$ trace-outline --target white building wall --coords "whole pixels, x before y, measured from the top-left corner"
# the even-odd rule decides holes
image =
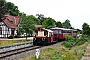
[[[14,35],[17,35],[17,29],[15,29]]]
[[[2,35],[0,35],[0,37],[9,37],[11,34],[11,28],[9,28],[2,22],[0,22],[1,27],[0,25],[1,29],[2,27]],[[17,35],[16,28],[14,32],[16,36],[16,33]]]
[[[5,23],[1,22],[0,23],[1,26],[0,27],[3,29],[3,26],[2,25]],[[1,37],[2,37],[1,33],[0,36]],[[2,32],[3,35],[3,30]]]
[[[7,37],[8,33],[8,28],[6,26],[2,26],[2,37]]]

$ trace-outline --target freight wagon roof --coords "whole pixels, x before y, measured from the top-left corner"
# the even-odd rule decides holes
[[[54,27],[56,28],[51,28],[49,29],[60,30],[64,30],[66,28],[62,28]]]
[[[49,32],[54,32],[51,30],[42,28],[44,29],[42,30],[45,30]]]
[[[66,30],[74,30],[72,29],[63,29]]]
[[[70,29],[62,28],[54,27],[56,28],[51,28],[49,29],[56,30],[69,30],[78,31],[76,30]]]

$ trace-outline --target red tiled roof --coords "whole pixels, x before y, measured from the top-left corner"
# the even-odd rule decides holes
[[[21,16],[15,16],[16,20],[16,24],[18,25],[20,17]]]
[[[18,24],[20,17],[19,16],[15,16],[5,15],[5,19],[3,21],[8,28],[18,28]]]

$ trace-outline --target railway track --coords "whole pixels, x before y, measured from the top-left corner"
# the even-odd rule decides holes
[[[32,50],[42,47],[40,46],[29,46],[31,47],[27,47],[18,49],[13,50],[0,53],[0,59],[8,57],[16,54],[20,54],[20,53]]]
[[[10,46],[8,47],[6,46],[6,47],[2,47],[0,48],[0,60],[17,60],[17,59],[14,59],[14,56],[13,59],[11,58],[12,56],[19,55],[20,54],[28,51],[34,50],[38,48],[41,48],[42,46],[33,46],[33,45],[23,46],[27,44],[29,44],[29,43],[23,43],[23,44],[15,45],[13,47],[12,46],[11,47]],[[2,51],[2,50],[7,49],[6,51]],[[20,48],[16,48],[16,46]],[[9,48],[11,48],[11,50]],[[22,46],[20,47],[20,46]],[[31,43],[30,43],[31,44]],[[11,48],[12,47],[12,48]],[[8,49],[9,49],[9,50]],[[15,58],[16,58],[16,57]]]
[[[43,49],[48,47],[52,46],[63,43],[61,42],[59,42],[55,44],[53,44],[46,46],[33,46],[33,43],[31,42],[25,42],[27,43],[18,44],[4,47],[0,47],[0,60],[20,60],[20,58],[21,58],[32,55],[33,53],[34,55],[37,48],[38,50],[38,48],[42,50]],[[44,48],[42,48],[42,47],[43,47]]]

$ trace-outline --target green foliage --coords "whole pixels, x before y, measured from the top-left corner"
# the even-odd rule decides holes
[[[27,16],[24,14],[23,14],[20,19],[19,23],[19,27],[18,30],[19,34],[27,33],[26,34],[26,39],[27,41],[27,36],[30,35],[34,34],[33,33],[33,29],[34,31],[36,29],[35,24],[38,24],[39,22],[39,21],[35,16],[31,15]]]
[[[66,38],[66,42],[70,42],[74,41],[74,37],[70,35],[67,35]]]
[[[11,35],[7,38],[9,39],[13,39],[14,37],[15,36]]]
[[[88,24],[86,23],[85,22],[82,26],[83,32],[83,34],[90,35],[90,28]]]
[[[59,21],[55,23],[56,25],[56,27],[58,27],[62,28],[63,26],[61,22]]]
[[[40,20],[34,16],[32,15],[27,16],[30,17],[28,18],[34,22],[34,24],[40,24]]]
[[[69,54],[68,52],[66,53],[61,55],[62,59],[65,60],[77,60],[73,58],[75,58],[75,55],[72,55],[75,53],[70,52]]]
[[[67,21],[66,19],[64,23],[63,21],[63,27],[66,28],[71,28],[71,25],[69,20],[67,18]]]
[[[13,5],[15,4],[11,2],[7,2],[6,5],[8,12],[7,10],[7,14],[14,16],[18,16],[19,15],[19,11],[17,6]]]
[[[84,44],[85,42],[89,42],[90,41],[90,37],[86,35],[82,35],[81,37],[77,38],[75,38],[71,36],[67,36],[66,39],[66,40],[63,44],[64,46],[70,49],[74,46],[78,46]]]
[[[21,36],[19,35],[15,35],[14,38],[21,38]]]
[[[89,37],[86,35],[82,35],[78,40],[77,38],[75,45],[80,45],[84,44],[84,43],[89,41]]]
[[[45,18],[43,14],[36,14],[37,17],[40,21],[40,23],[37,23],[42,25],[42,23],[45,19]]]
[[[20,10],[19,12],[17,5],[16,7],[13,3],[9,2],[6,2],[6,0],[0,0],[0,23],[2,20],[2,18],[6,17],[3,15],[8,14],[14,16],[18,16],[19,15],[20,17]]]
[[[64,46],[68,48],[72,48],[74,44],[74,40],[75,40],[73,36],[67,35],[66,38],[66,40],[63,44]]]
[[[47,19],[46,17],[46,21],[45,19],[43,23],[42,22],[42,27],[47,29],[55,27],[55,20],[49,17]]]
[[[23,58],[20,60],[80,60],[82,56],[82,55],[84,52],[84,51],[86,48],[88,44],[84,44],[80,46],[76,46],[74,47],[70,50],[69,50],[63,46],[59,45],[54,46],[50,48],[51,47],[47,48],[46,48],[40,51],[40,54],[39,59],[36,59],[35,55],[33,56]]]
[[[78,34],[82,34],[82,30],[78,29],[76,29],[78,33]]]
[[[0,23],[2,20],[3,17],[4,19],[4,15],[7,11],[6,6],[6,0],[0,0]]]

